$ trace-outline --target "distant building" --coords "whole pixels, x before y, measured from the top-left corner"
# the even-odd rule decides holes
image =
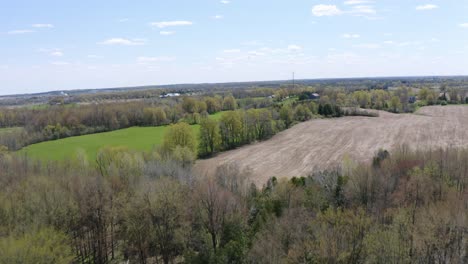
[[[310,99],[314,100],[315,99],[320,99],[320,95],[317,93],[313,93],[310,95]]]
[[[166,93],[168,94],[164,94],[159,96],[160,98],[175,97],[179,97],[180,95],[180,93]]]
[[[318,93],[314,93],[309,91],[304,91],[306,92],[302,92],[299,96],[299,100],[301,101],[308,100],[315,100],[320,99],[320,95]]]

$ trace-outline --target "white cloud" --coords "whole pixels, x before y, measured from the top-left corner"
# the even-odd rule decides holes
[[[92,55],[87,55],[87,58],[92,59],[97,59],[104,58],[102,56],[91,54]]]
[[[221,15],[216,15],[211,18],[216,19],[217,19],[217,20],[225,18]]]
[[[162,21],[160,22],[154,22],[150,23],[150,25],[156,27],[161,28],[177,26],[188,26],[193,25],[193,22],[189,21]]]
[[[375,18],[374,16],[377,12],[374,7],[375,6],[369,5],[362,5],[368,3],[372,3],[372,1],[359,1],[355,0],[353,1],[346,1],[345,4],[347,5],[351,5],[351,8],[348,10],[343,10],[339,9],[336,5],[323,5],[325,4],[315,5],[312,9],[312,14],[319,17],[324,16],[334,16],[346,14],[350,14],[350,15],[366,17],[370,19]]]
[[[52,51],[50,54],[51,56],[60,57],[64,56],[64,53],[62,51],[58,51],[58,50],[56,51]]]
[[[302,47],[297,45],[291,44],[292,45],[288,45],[287,49],[289,50],[287,51],[292,51],[294,52],[302,50]]]
[[[468,23],[463,23],[459,24],[460,27],[464,28],[468,28]]]
[[[70,65],[68,64],[70,64],[69,62],[61,61],[55,61],[50,63],[53,65],[60,66]]]
[[[54,28],[54,25],[50,24],[33,24],[32,27],[37,28]]]
[[[116,38],[112,38],[103,41],[97,44],[106,45],[124,45],[128,46],[145,45],[146,43],[146,41],[142,39],[134,39]]]
[[[365,15],[373,15],[377,13],[377,12],[373,6],[367,5],[355,5],[357,6],[353,6],[353,8],[349,11],[347,12],[349,13],[360,16]]]
[[[32,33],[35,31],[31,30],[10,30],[12,31],[8,31],[7,34],[14,35],[19,34],[23,34]]]
[[[344,5],[351,5],[366,4],[373,3],[373,1],[367,0],[349,0],[344,2]]]
[[[424,5],[420,5],[416,7],[416,10],[422,11],[425,10],[430,10],[437,9],[438,7],[437,5],[431,4],[426,4]]]
[[[242,51],[239,49],[227,49],[222,51],[225,53],[239,53]]]
[[[160,62],[168,62],[173,61],[176,59],[172,57],[153,57],[141,56],[137,58],[137,62],[139,63],[143,63]]]
[[[315,5],[312,9],[312,14],[315,16],[321,17],[322,16],[332,16],[341,15],[342,13],[342,11],[335,5],[327,5],[321,4],[319,5]]]
[[[383,42],[383,43],[387,45],[393,45],[397,47],[417,46],[422,45],[423,43],[419,41],[410,41],[398,42],[391,40],[387,40]]]
[[[356,45],[353,47],[368,49],[376,49],[380,48],[380,45],[379,44],[371,43],[365,43],[363,44]]]
[[[231,2],[227,0],[223,0],[221,1],[220,2],[220,3],[224,4],[228,4]]]
[[[248,41],[241,43],[241,45],[248,46],[258,46],[262,45],[262,43],[256,40],[251,40],[253,41]]]
[[[171,35],[175,34],[175,31],[160,31],[160,35],[165,35],[163,36]]]
[[[255,56],[264,56],[265,54],[265,53],[257,51],[252,51],[248,52],[248,55]]]
[[[49,55],[55,57],[60,57],[64,56],[64,54],[62,50],[57,48],[53,49],[48,49],[42,48],[38,50],[39,52],[48,54]]]
[[[343,34],[342,37],[342,38],[351,39],[355,39],[360,38],[360,35],[358,34],[353,34],[345,33],[347,34]]]
[[[123,19],[119,19],[119,22],[124,23],[122,22],[127,22],[131,19],[125,18],[121,18]]]
[[[350,52],[344,52],[340,53],[332,53],[327,56],[326,59],[328,63],[333,64],[337,63],[340,64],[346,64],[351,65],[349,64],[354,64],[361,63],[359,62],[363,59],[360,56],[354,53]]]

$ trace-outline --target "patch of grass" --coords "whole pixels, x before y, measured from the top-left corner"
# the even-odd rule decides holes
[[[222,112],[218,112],[214,114],[210,115],[210,119],[211,118],[215,120],[219,121],[221,117],[224,112],[223,110]]]
[[[80,150],[84,152],[90,161],[95,160],[97,152],[104,147],[111,146],[115,147],[119,146],[126,147],[132,150],[145,151],[149,151],[155,146],[161,145],[168,126],[160,126],[158,127],[135,127],[108,132],[93,134],[62,139],[34,144],[20,150],[20,153],[25,153],[29,156],[43,160],[63,160],[67,158],[74,158]],[[198,133],[199,129],[199,125],[193,125],[194,132]]]
[[[31,110],[42,110],[47,109],[51,106],[48,104],[34,104],[32,105],[28,105],[24,107]]]
[[[278,103],[282,106],[287,105],[291,105],[295,102],[298,101],[299,97],[295,96],[291,96],[293,97],[290,97],[286,99],[285,99]]]
[[[168,126],[159,126],[157,127],[135,127],[108,132],[66,138],[53,141],[42,142],[28,146],[19,151],[20,154],[25,154],[33,158],[44,160],[49,160],[58,161],[76,157],[78,151],[83,151],[90,161],[95,161],[98,150],[102,148],[110,146],[115,147],[126,147],[131,150],[144,151],[149,151],[155,146],[161,145]],[[197,137],[200,129],[200,125],[192,125],[193,130]],[[218,120],[221,116],[223,112],[219,112],[209,117]]]
[[[20,127],[10,127],[6,128],[0,128],[0,134],[5,133],[15,132],[19,132],[24,128]]]

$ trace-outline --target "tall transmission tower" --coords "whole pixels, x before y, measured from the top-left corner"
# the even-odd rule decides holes
[[[295,87],[295,72],[293,72],[292,74],[293,86],[293,90]]]

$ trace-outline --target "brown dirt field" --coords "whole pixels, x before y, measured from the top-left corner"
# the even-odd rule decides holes
[[[210,159],[197,161],[193,169],[202,175],[212,176],[218,166],[227,163],[235,163],[242,169],[251,169],[254,176],[252,180],[258,184],[263,185],[271,176],[282,177],[306,176],[316,169],[325,169],[334,167],[341,164],[345,155],[358,162],[370,161],[377,151],[382,148],[390,151],[399,145],[407,144],[413,149],[447,147],[451,146],[462,147],[468,147],[468,106],[432,106],[422,108],[415,114],[394,114],[386,112],[379,112],[380,117],[347,117],[335,119],[317,119],[299,124],[276,135],[271,139],[222,153]]]

